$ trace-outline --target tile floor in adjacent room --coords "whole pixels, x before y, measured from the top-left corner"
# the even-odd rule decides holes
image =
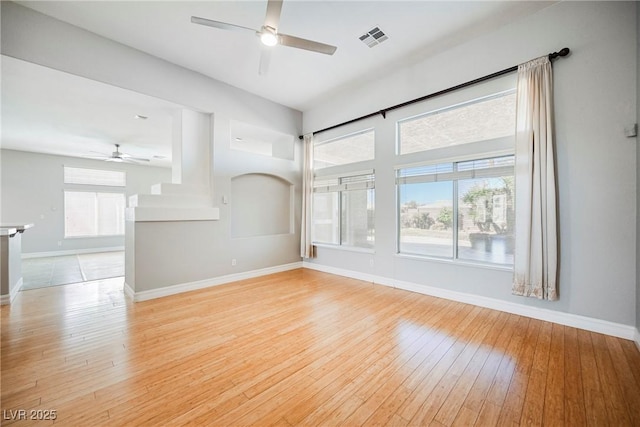
[[[23,285],[21,290],[26,290],[96,280],[124,276],[124,250],[115,252],[107,252],[60,256],[22,259],[22,267]]]

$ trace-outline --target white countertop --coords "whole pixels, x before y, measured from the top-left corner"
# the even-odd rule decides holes
[[[28,229],[33,227],[35,225],[32,223],[25,224],[11,223],[4,223],[0,224],[0,230],[11,229],[15,230],[11,233],[5,233],[8,234],[14,234],[17,232],[21,232],[21,233]]]
[[[13,227],[15,228],[0,227],[0,236],[11,236],[15,235],[18,231],[17,232],[17,228]]]

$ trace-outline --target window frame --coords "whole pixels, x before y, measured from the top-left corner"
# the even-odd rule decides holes
[[[459,200],[460,196],[458,182],[465,179],[473,179],[457,175],[457,164],[465,162],[496,158],[515,155],[515,121],[513,125],[514,134],[476,141],[456,145],[446,146],[401,154],[401,123],[441,112],[451,110],[502,96],[511,96],[515,91],[515,83],[505,79],[492,89],[488,88],[489,92],[483,90],[465,98],[465,93],[456,94],[429,104],[427,108],[423,106],[421,111],[414,107],[406,116],[398,117],[395,123],[395,161],[394,168],[395,172],[396,222],[396,244],[395,253],[397,257],[440,262],[452,264],[472,265],[490,269],[505,270],[513,270],[513,264],[504,264],[464,258],[459,258]],[[453,248],[451,257],[443,257],[405,252],[401,252],[401,185],[398,180],[398,174],[400,170],[418,167],[432,166],[447,163],[451,163],[456,171],[452,176],[452,225]],[[513,168],[508,175],[514,176]]]

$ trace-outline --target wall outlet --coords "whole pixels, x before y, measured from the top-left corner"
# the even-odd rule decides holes
[[[234,266],[236,266],[237,262],[236,259],[232,259],[231,261],[231,265]]]
[[[62,241],[58,241],[57,244],[60,248],[62,245]]]
[[[626,137],[637,137],[638,127],[637,123],[634,123],[624,128],[624,132]]]
[[[374,260],[372,259],[370,259],[369,263],[370,267],[374,267]]]

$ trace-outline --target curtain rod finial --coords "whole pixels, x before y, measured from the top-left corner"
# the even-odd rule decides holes
[[[554,52],[548,55],[550,60],[554,59],[558,57],[562,57],[566,56],[570,53],[570,49],[566,47],[557,52]]]

